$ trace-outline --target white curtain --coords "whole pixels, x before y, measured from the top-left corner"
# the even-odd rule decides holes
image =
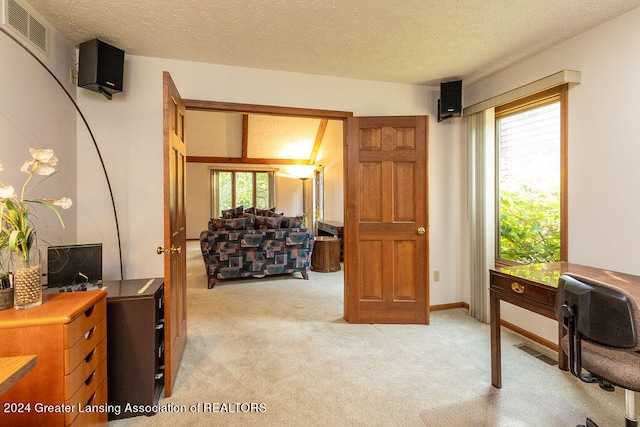
[[[494,206],[495,202],[495,190],[494,109],[488,109],[467,117],[467,129],[469,177],[469,213],[471,229],[470,234],[470,245],[471,249],[470,260],[471,264],[470,271],[470,314],[475,318],[485,323],[489,323],[489,268],[493,267],[495,260],[494,250],[495,232]]]

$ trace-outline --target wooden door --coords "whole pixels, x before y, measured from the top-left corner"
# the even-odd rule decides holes
[[[345,245],[345,319],[351,323],[402,323],[429,324],[428,273],[428,202],[427,147],[428,117],[355,117],[347,119],[347,146],[345,152],[346,208]]]
[[[168,72],[163,72],[164,102],[163,114],[164,142],[163,150],[164,162],[164,272],[165,286],[164,290],[165,302],[165,396],[170,397],[187,341],[186,257],[185,177],[186,173],[185,106]]]

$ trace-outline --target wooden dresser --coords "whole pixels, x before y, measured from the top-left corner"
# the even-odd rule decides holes
[[[107,387],[106,290],[65,293],[44,295],[42,306],[25,310],[8,309],[0,312],[0,357],[27,355],[37,355],[37,366],[21,380],[0,397],[0,420],[2,424],[15,426],[30,425],[64,426],[107,425]]]

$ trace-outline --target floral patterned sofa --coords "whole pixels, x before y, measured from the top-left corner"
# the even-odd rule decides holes
[[[311,231],[302,227],[302,217],[286,217],[282,215],[263,216],[244,212],[234,217],[209,220],[208,229],[200,232],[200,241],[208,282],[209,290],[214,287],[218,279],[226,279],[246,277],[262,277],[269,275],[300,272],[303,278],[308,280],[308,276],[315,237]]]

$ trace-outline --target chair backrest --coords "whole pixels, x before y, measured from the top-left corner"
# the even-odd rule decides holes
[[[575,329],[586,339],[607,346],[621,348],[633,348],[637,346],[638,342],[637,334],[638,330],[636,315],[638,308],[637,302],[625,291],[609,284],[588,278],[566,273],[559,280],[555,308],[556,316],[567,328],[569,316],[575,315]]]

